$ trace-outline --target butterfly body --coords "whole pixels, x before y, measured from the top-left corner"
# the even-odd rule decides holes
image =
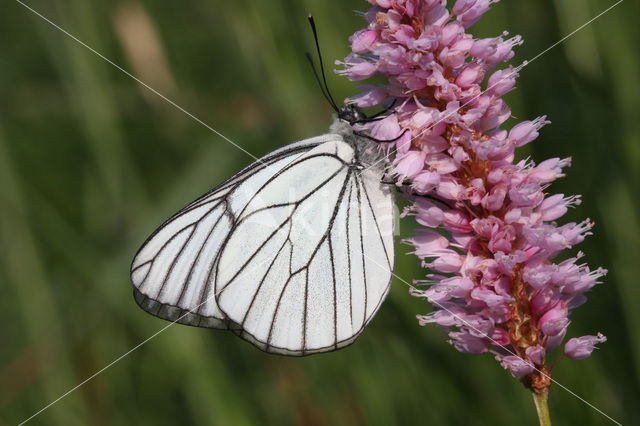
[[[148,238],[134,259],[131,270],[135,299],[144,310],[161,318],[195,326],[230,329],[263,350],[288,355],[305,355],[337,349],[351,343],[370,321],[388,292],[393,268],[393,191],[381,182],[385,171],[381,155],[371,142],[354,134],[350,123],[338,118],[331,127],[332,133],[290,144],[259,159],[173,216]]]

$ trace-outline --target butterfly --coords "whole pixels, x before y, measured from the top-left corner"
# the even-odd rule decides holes
[[[338,108],[329,93],[323,71],[327,98],[338,113],[329,133],[287,145],[255,161],[230,178],[176,213],[151,234],[136,254],[131,266],[135,301],[148,313],[170,321],[196,326],[230,330],[266,352],[300,356],[339,349],[353,342],[375,315],[389,291],[394,263],[394,195],[390,185],[383,182],[385,163],[382,151],[372,142],[373,138],[355,129],[355,124],[368,121],[356,105],[348,104]],[[312,59],[307,54],[319,82]]]

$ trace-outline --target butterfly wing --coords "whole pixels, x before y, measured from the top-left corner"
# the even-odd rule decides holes
[[[163,224],[147,239],[136,255],[131,266],[131,278],[134,285],[134,296],[137,303],[146,311],[161,318],[192,325],[216,328],[228,328],[232,325],[218,307],[213,296],[213,286],[209,284],[216,273],[221,247],[234,227],[240,212],[253,197],[255,192],[297,158],[336,135],[324,135],[285,146],[252,163],[234,176],[182,209]]]
[[[215,290],[218,305],[226,317],[238,325],[241,336],[265,351],[291,355],[304,355],[337,349],[348,345],[360,334],[376,312],[389,290],[394,261],[393,244],[393,195],[390,189],[381,183],[382,172],[376,169],[367,169],[358,163],[354,149],[340,138],[319,145],[291,163],[255,193],[237,218],[237,222],[223,246],[215,279]]]

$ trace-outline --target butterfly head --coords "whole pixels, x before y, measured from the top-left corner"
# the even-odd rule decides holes
[[[351,124],[354,124],[366,120],[367,118],[366,114],[357,106],[354,104],[347,104],[340,107],[338,111],[338,118],[339,118]]]

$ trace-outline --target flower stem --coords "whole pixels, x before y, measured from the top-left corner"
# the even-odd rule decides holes
[[[540,424],[540,426],[551,426],[551,421],[549,413],[548,404],[548,392],[541,394],[535,393],[537,392],[532,392],[533,397],[536,409]]]

